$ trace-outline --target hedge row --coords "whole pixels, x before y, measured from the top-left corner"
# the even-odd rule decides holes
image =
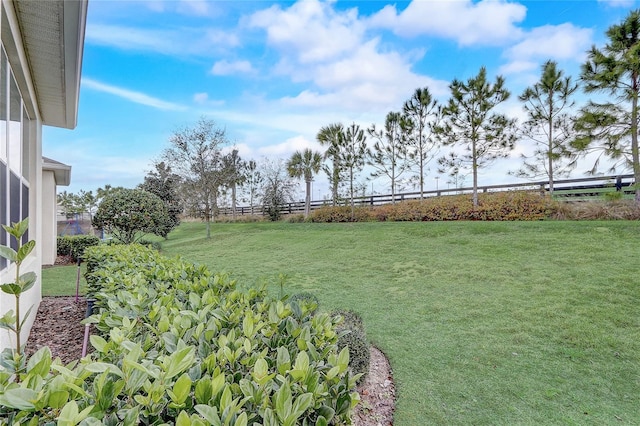
[[[48,347],[38,351],[18,374],[21,383],[11,382],[12,371],[0,371],[0,417],[14,424],[34,424],[133,425],[137,424],[214,425],[310,425],[349,424],[351,411],[360,398],[354,389],[357,376],[351,377],[348,371],[349,353],[347,349],[338,352],[335,327],[340,319],[326,314],[309,314],[317,305],[300,300],[290,303],[268,298],[265,289],[237,290],[235,282],[223,275],[212,275],[207,269],[177,259],[167,259],[151,249],[140,246],[103,246],[87,249],[87,279],[90,295],[96,299],[94,313],[88,320],[98,332],[90,337],[94,352],[80,361],[66,366],[52,360]]]
[[[388,221],[437,221],[470,220],[498,221],[513,220],[538,220],[553,217],[559,208],[558,203],[549,197],[536,192],[520,191],[510,191],[506,192],[486,193],[479,194],[479,206],[474,208],[470,194],[452,196],[432,197],[422,200],[411,200],[397,203],[371,207],[359,207],[354,209],[354,214],[349,206],[331,207],[324,207],[313,211],[310,216],[311,221],[316,222]]]
[[[73,236],[57,236],[57,254],[60,256],[71,256],[75,262],[80,258],[81,258],[86,248],[91,246],[95,246],[99,244],[100,240],[97,236],[83,235],[75,235]]]

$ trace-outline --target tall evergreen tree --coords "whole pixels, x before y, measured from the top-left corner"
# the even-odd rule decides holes
[[[286,165],[289,175],[290,176],[296,178],[304,178],[306,190],[305,193],[305,217],[308,217],[310,212],[311,190],[311,183],[313,180],[314,175],[318,173],[322,164],[322,155],[309,149],[305,149],[304,151],[296,151],[288,161]]]
[[[408,142],[413,149],[412,156],[418,171],[418,183],[422,199],[424,196],[425,175],[428,164],[436,157],[438,149],[438,142],[435,136],[436,130],[440,122],[442,114],[442,109],[437,101],[431,94],[428,88],[417,88],[411,98],[404,103],[403,108],[403,113],[411,121],[411,136]]]
[[[477,76],[470,78],[465,82],[455,79],[450,85],[451,97],[443,112],[444,116],[444,123],[438,130],[444,144],[461,146],[464,150],[463,154],[454,151],[454,156],[450,157],[452,164],[458,159],[463,161],[466,166],[470,167],[473,178],[473,205],[478,207],[478,169],[485,167],[498,158],[507,157],[516,140],[515,129],[515,120],[507,118],[505,115],[494,112],[495,107],[509,98],[510,93],[504,86],[504,80],[503,76],[498,76],[493,84],[487,80],[486,68],[482,66]],[[448,161],[447,157],[443,157],[441,163]]]
[[[635,202],[640,205],[640,160],[638,142],[639,121],[638,102],[640,95],[640,10],[631,11],[621,24],[612,25],[605,33],[609,41],[603,48],[599,49],[594,45],[589,52],[587,60],[582,66],[581,79],[584,84],[584,90],[588,93],[607,93],[616,100],[600,103],[591,100],[581,111],[575,127],[579,135],[573,143],[574,148],[586,153],[596,151],[600,153],[591,171],[596,172],[602,154],[615,161],[610,171],[614,172],[618,166],[632,169],[636,185]]]
[[[359,125],[352,123],[351,125],[343,129],[339,136],[339,148],[337,154],[338,163],[348,176],[349,182],[349,189],[350,203],[353,217],[354,211],[354,198],[355,188],[354,184],[357,176],[364,166],[366,153],[367,153],[366,138],[364,131]]]
[[[576,164],[575,157],[569,144],[573,135],[572,127],[573,121],[567,110],[571,109],[575,103],[572,99],[572,95],[577,91],[578,85],[572,82],[570,76],[564,76],[563,71],[557,68],[557,63],[553,61],[546,61],[542,67],[542,73],[539,81],[524,91],[519,98],[524,104],[524,108],[528,115],[528,119],[524,124],[523,131],[524,135],[533,141],[536,147],[532,156],[523,155],[524,163],[521,169],[514,173],[517,177],[532,178],[547,177],[549,184],[549,192],[553,193],[554,183],[554,177],[562,176],[567,177]]]
[[[384,130],[377,130],[374,124],[368,129],[368,133],[375,141],[373,148],[367,150],[367,164],[373,167],[374,171],[370,175],[375,178],[385,176],[389,178],[390,182],[392,197],[392,203],[395,203],[395,198],[397,183],[402,174],[409,169],[409,154],[408,145],[409,135],[411,128],[411,122],[399,112],[389,112],[386,117]]]

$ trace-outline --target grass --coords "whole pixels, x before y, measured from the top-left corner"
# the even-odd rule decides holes
[[[76,294],[77,270],[77,266],[75,265],[47,267],[42,272],[42,280],[43,284],[42,289],[43,296],[68,296]],[[85,264],[82,264],[81,268],[80,287],[80,294],[84,294],[86,290],[86,283],[83,277],[86,270]]]
[[[424,223],[297,224],[276,223],[218,224],[212,227],[212,240],[205,240],[204,224],[184,223],[163,244],[163,250],[209,266],[212,270],[231,272],[243,287],[268,282],[272,292],[278,293],[277,275],[282,272],[288,276],[285,292],[311,291],[319,297],[322,309],[349,308],[362,314],[369,338],[389,356],[399,391],[395,425],[448,424],[634,424],[640,417],[640,266],[636,259],[640,248],[640,223],[627,221],[585,222],[454,222]],[[52,268],[42,271],[46,290]]]

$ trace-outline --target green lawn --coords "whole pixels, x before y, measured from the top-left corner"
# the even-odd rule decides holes
[[[318,295],[323,309],[349,308],[362,313],[369,338],[389,356],[399,393],[395,425],[452,424],[637,424],[640,414],[640,267],[640,222],[539,222],[488,222],[320,224],[214,224],[211,239],[206,241],[204,224],[184,223],[162,245],[166,255],[179,254],[192,261],[208,265],[212,270],[231,272],[243,287],[270,281],[270,289],[277,293],[276,275],[287,274],[286,293],[309,291]],[[55,268],[42,271],[45,292]],[[75,268],[71,272],[73,290],[75,285]]]

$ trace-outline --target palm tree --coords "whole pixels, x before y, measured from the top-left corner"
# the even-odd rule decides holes
[[[306,185],[305,210],[305,217],[308,217],[310,211],[311,191],[311,183],[313,180],[313,176],[319,172],[322,164],[322,155],[309,149],[305,149],[303,152],[297,151],[294,153],[287,163],[287,169],[290,176],[296,178],[304,177]]]
[[[325,158],[331,158],[332,162],[332,168],[324,168],[332,187],[332,204],[336,206],[338,198],[338,188],[340,183],[342,168],[339,160],[340,142],[340,138],[343,132],[343,125],[340,123],[335,123],[321,128],[316,137],[317,141],[323,146],[327,146],[327,150],[325,154]]]

